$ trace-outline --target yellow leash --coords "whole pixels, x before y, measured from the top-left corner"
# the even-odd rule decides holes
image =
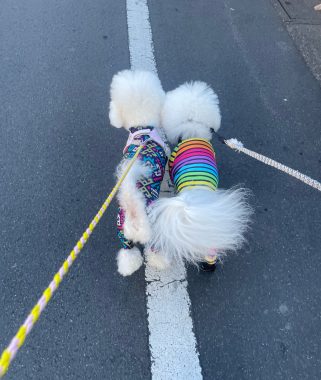
[[[55,275],[53,279],[36,304],[23,324],[20,328],[17,333],[8,346],[3,352],[0,359],[0,378],[4,376],[8,369],[17,352],[24,342],[26,337],[30,332],[42,312],[49,302],[53,294],[59,286],[62,280],[75,260],[85,244],[111,202],[115,195],[134,163],[144,145],[140,145],[138,149],[120,178],[94,218],[65,261],[59,270]]]

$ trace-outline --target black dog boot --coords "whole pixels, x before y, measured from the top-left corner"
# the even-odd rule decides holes
[[[216,268],[217,256],[206,256],[205,259],[205,261],[200,263],[199,266],[202,271],[207,272],[214,272]]]

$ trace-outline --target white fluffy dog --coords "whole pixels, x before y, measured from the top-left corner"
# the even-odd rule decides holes
[[[175,186],[176,197],[160,199],[152,205],[149,215],[152,228],[152,237],[149,243],[150,249],[159,255],[159,261],[164,263],[179,262],[188,262],[197,263],[205,261],[210,265],[229,251],[233,251],[239,248],[244,241],[244,233],[248,226],[251,210],[247,203],[247,190],[240,188],[235,188],[228,190],[217,190],[218,176],[214,151],[210,142],[213,130],[217,132],[220,127],[221,118],[217,96],[209,86],[202,82],[194,82],[184,84],[167,94],[162,112],[162,124],[169,142],[176,145],[169,160],[169,170],[171,178]]]
[[[158,77],[149,72],[124,70],[113,76],[110,93],[111,97],[109,117],[112,125],[117,128],[123,127],[130,132],[124,151],[123,159],[117,169],[118,178],[134,155],[139,146],[144,145],[136,162],[123,183],[118,194],[119,208],[117,223],[118,235],[122,246],[117,256],[118,270],[123,276],[127,276],[139,269],[143,262],[142,256],[139,249],[133,243],[146,244],[151,238],[151,228],[146,210],[148,206],[158,198],[161,182],[163,178],[169,150],[164,141],[163,134],[160,128],[160,117],[165,95]]]

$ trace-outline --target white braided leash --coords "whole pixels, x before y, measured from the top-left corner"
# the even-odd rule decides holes
[[[242,143],[234,138],[229,139],[224,139],[224,143],[231,148],[235,150],[243,153],[251,157],[255,158],[255,159],[286,173],[293,177],[318,190],[321,191],[321,183],[315,180],[310,177],[303,174],[298,171],[288,167],[278,162],[263,155],[257,153],[244,147]]]

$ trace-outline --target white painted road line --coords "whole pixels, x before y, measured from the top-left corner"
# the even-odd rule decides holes
[[[142,69],[151,71],[157,73],[157,70],[153,51],[152,32],[149,20],[149,9],[148,11],[147,1],[143,0],[127,0],[127,18],[128,30],[129,46],[131,69]]]
[[[195,380],[202,379],[201,369],[196,344],[196,340],[193,330],[193,325],[190,313],[190,301],[187,289],[186,273],[184,268],[179,269],[174,268],[170,271],[160,273],[147,266],[145,274],[147,285],[146,290],[147,296],[148,319],[150,334],[149,340],[150,344],[152,380]]]
[[[147,301],[148,321],[150,335],[149,340],[151,355],[152,380],[197,380],[202,379],[201,370],[190,310],[190,301],[187,289],[186,268],[173,268],[167,271],[159,272],[147,265],[145,270]],[[130,59],[132,69],[145,69],[157,73],[155,60],[153,52],[152,33],[149,18],[149,12],[146,0],[127,0],[127,13]],[[168,190],[164,180],[163,194]]]

